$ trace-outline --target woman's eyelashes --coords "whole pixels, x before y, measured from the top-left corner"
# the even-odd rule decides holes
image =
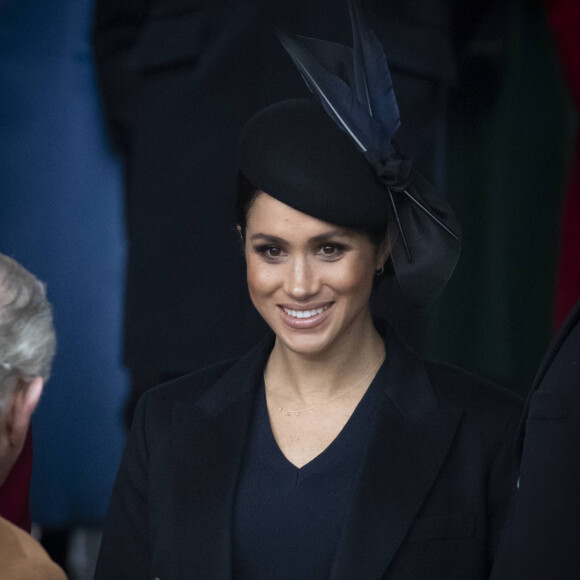
[[[326,243],[321,245],[318,251],[318,254],[325,259],[332,261],[340,258],[347,251],[347,247],[345,245],[338,243]]]
[[[318,257],[325,261],[334,261],[340,259],[348,249],[344,244],[333,242],[326,242],[319,245],[314,249],[313,253]],[[282,246],[271,244],[260,245],[254,246],[254,251],[258,254],[262,256],[264,260],[270,263],[278,263],[284,261],[289,254]]]
[[[283,250],[280,246],[269,244],[263,245],[254,246],[254,251],[263,257],[267,262],[271,262],[273,263],[281,261],[285,255]]]

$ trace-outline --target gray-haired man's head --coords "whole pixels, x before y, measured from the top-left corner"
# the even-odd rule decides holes
[[[0,417],[2,417],[6,406],[17,384],[32,382],[35,378],[40,377],[46,381],[49,377],[56,344],[51,306],[46,297],[45,285],[13,259],[0,253]]]

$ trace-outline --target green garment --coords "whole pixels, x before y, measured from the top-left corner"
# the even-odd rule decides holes
[[[462,255],[452,280],[441,298],[431,356],[465,368],[523,393],[527,391],[550,337],[557,256],[559,217],[575,125],[575,118],[541,2],[534,0],[515,4],[511,13],[501,81],[497,95],[485,110],[471,106],[463,99],[456,98],[450,104],[448,145],[448,196],[462,225],[463,233]]]

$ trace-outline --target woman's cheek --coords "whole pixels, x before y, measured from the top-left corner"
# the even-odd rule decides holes
[[[336,290],[344,293],[365,294],[372,286],[372,278],[374,271],[368,261],[358,255],[348,262],[343,264],[333,272],[334,285]]]
[[[250,293],[266,293],[272,289],[275,285],[277,275],[272,266],[264,263],[257,263],[257,259],[255,257],[248,261],[247,270],[247,280]]]

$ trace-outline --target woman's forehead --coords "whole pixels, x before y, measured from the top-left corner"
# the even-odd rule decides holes
[[[248,213],[247,224],[247,235],[248,239],[275,237],[298,240],[319,241],[332,237],[349,238],[357,238],[362,235],[356,231],[329,223],[299,211],[276,199],[264,192],[259,192],[254,201]]]

